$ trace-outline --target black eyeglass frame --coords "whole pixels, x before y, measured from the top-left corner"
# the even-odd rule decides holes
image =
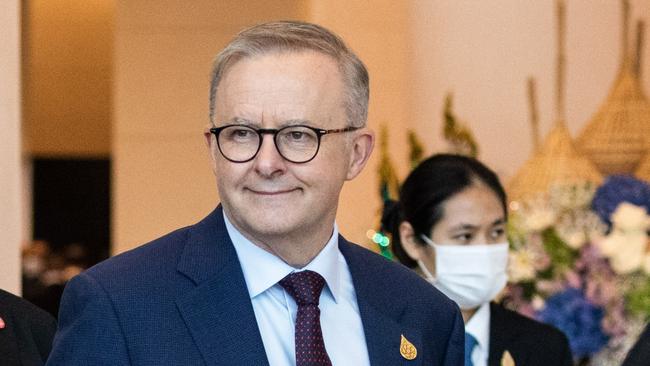
[[[263,137],[268,134],[273,135],[273,139],[276,150],[282,158],[292,163],[299,164],[307,163],[313,160],[317,155],[320,149],[321,141],[322,136],[329,134],[342,133],[355,131],[361,129],[362,127],[349,126],[344,128],[336,129],[322,129],[304,125],[291,125],[283,127],[279,129],[259,129],[243,124],[232,124],[219,127],[213,127],[209,129],[209,132],[215,135],[217,145],[221,154],[225,159],[234,163],[245,163],[254,159],[258,154],[263,142]],[[306,128],[313,131],[317,137],[317,147],[312,157],[304,161],[296,161],[286,158],[278,146],[277,137],[280,132],[284,130],[297,127]],[[219,141],[219,134],[224,130],[231,127],[244,127],[254,131],[258,134],[259,138],[258,146],[254,154],[249,159],[243,160],[235,160],[228,157],[222,150]]]

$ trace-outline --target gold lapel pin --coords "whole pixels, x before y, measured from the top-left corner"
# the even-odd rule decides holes
[[[407,360],[412,360],[416,358],[417,356],[417,350],[415,346],[405,338],[403,334],[401,336],[400,348],[400,352],[401,356]]]
[[[512,356],[509,351],[505,350],[503,354],[500,365],[503,366],[515,366],[515,362]]]

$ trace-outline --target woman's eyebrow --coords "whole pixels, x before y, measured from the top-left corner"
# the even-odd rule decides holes
[[[505,224],[506,222],[505,218],[500,218],[496,220],[491,224],[491,226],[495,226]]]
[[[453,226],[450,229],[450,231],[465,230],[473,230],[477,228],[478,226],[470,224],[464,223],[460,223],[460,224]]]

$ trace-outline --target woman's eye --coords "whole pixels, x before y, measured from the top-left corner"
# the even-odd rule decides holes
[[[505,235],[505,228],[501,227],[499,228],[497,228],[492,231],[492,237],[495,239],[497,239]]]
[[[460,242],[466,243],[471,241],[473,237],[474,236],[470,233],[464,233],[458,235],[453,239],[455,239]]]

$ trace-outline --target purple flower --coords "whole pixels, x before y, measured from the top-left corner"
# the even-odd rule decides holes
[[[628,202],[637,206],[645,207],[646,211],[650,213],[650,185],[643,181],[630,176],[620,175],[608,176],[603,185],[598,188],[592,202],[592,208],[604,222],[611,226],[610,216],[621,202]]]
[[[544,308],[537,313],[537,319],[545,323],[553,325],[565,333],[569,340],[571,350],[576,357],[580,358],[594,354],[607,344],[608,340],[608,336],[604,334],[601,325],[604,315],[604,310],[600,307],[596,306],[588,301],[581,290],[574,288],[569,288],[564,291],[556,294],[548,298]]]
[[[530,318],[534,318],[535,314],[535,311],[530,301],[525,298],[524,293],[524,289],[520,285],[511,283],[507,285],[502,302],[505,306],[520,313],[521,314]]]

